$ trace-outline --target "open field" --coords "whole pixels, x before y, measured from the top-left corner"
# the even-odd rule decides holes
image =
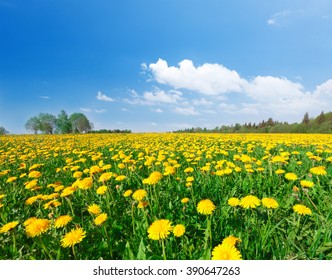
[[[332,135],[246,134],[111,134],[87,135],[51,135],[6,136],[0,138],[0,259],[209,259],[213,258],[254,260],[259,259],[332,259]]]

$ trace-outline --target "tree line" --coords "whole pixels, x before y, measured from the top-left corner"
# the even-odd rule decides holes
[[[297,123],[280,122],[269,118],[258,123],[247,122],[243,124],[238,123],[229,126],[225,125],[218,126],[212,129],[203,128],[199,127],[194,127],[180,130],[172,131],[175,133],[332,133],[332,112],[325,113],[322,111],[317,117],[310,118],[308,113],[305,113],[301,122]]]
[[[62,111],[57,116],[47,113],[41,113],[36,116],[31,117],[26,123],[25,126],[26,129],[36,134],[39,132],[46,134],[52,134],[57,133],[57,134],[80,133],[86,133],[90,132],[93,128],[93,123],[89,121],[87,117],[82,113],[74,113],[69,116],[64,110],[60,110]]]

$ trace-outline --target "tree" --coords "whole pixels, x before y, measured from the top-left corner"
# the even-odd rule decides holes
[[[26,122],[25,127],[28,131],[33,131],[35,135],[36,134],[37,134],[40,129],[41,131],[41,124],[40,120],[37,116],[33,116],[35,117],[32,117]]]
[[[93,125],[87,118],[83,113],[72,113],[74,114],[70,115],[69,119],[71,123],[73,132],[84,133],[91,131],[93,127]]]
[[[10,133],[3,127],[0,127],[0,135],[5,135]]]
[[[40,130],[44,133],[49,134],[53,134],[55,130],[56,126],[56,122],[57,120],[55,116],[48,113],[40,113],[38,116],[41,125]]]
[[[306,112],[303,118],[302,123],[303,124],[309,124],[310,121],[308,112]]]
[[[71,133],[72,131],[72,124],[67,114],[64,110],[60,110],[62,111],[58,114],[58,116],[56,120],[56,129],[57,133],[66,134]]]
[[[321,113],[316,119],[317,124],[320,125],[325,121],[325,115],[323,111]]]

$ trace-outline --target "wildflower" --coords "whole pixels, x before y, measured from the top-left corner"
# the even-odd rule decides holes
[[[73,177],[76,178],[81,178],[83,174],[83,172],[79,171],[77,171],[73,173]]]
[[[115,180],[118,181],[122,181],[126,179],[127,177],[124,175],[120,175],[116,177]]]
[[[81,242],[86,236],[86,232],[81,228],[75,228],[77,229],[73,229],[68,233],[61,239],[61,246],[64,247],[69,247]]]
[[[25,229],[26,233],[29,237],[33,237],[38,236],[45,232],[49,229],[50,223],[50,221],[46,219],[33,219],[27,224]]]
[[[211,200],[207,199],[204,199],[199,202],[197,206],[197,209],[200,214],[209,215],[214,211],[216,207]]]
[[[186,168],[184,171],[186,173],[190,173],[194,171],[195,170],[191,167]]]
[[[166,219],[161,219],[153,222],[148,229],[148,237],[153,240],[158,240],[167,238],[168,234],[169,235],[173,228],[170,221]]]
[[[290,181],[294,181],[297,180],[298,177],[297,176],[295,173],[286,173],[285,176],[286,179]]]
[[[175,237],[180,237],[184,235],[185,231],[185,226],[181,224],[177,224],[173,229],[173,233]]]
[[[26,205],[30,205],[37,201],[40,197],[41,198],[42,195],[35,195],[37,196],[33,196],[27,199],[25,202]]]
[[[8,178],[6,182],[8,183],[13,182],[17,180],[17,177],[11,177],[9,178]]]
[[[271,198],[263,198],[261,201],[263,206],[266,208],[270,208],[268,209],[272,208],[274,209],[279,207],[279,205],[277,201],[275,199]]]
[[[233,197],[229,199],[228,200],[228,205],[233,206],[234,207],[239,205],[240,201],[238,198]]]
[[[101,186],[97,189],[96,193],[100,195],[101,195],[105,194],[108,188],[106,187],[108,186]]]
[[[89,171],[90,175],[94,175],[95,173],[99,173],[103,171],[104,170],[100,167],[95,165],[95,166],[90,167]]]
[[[99,182],[102,182],[103,183],[111,179],[113,175],[113,173],[111,172],[106,172],[102,174],[101,175],[99,178]]]
[[[324,166],[317,166],[319,167],[314,167],[310,169],[310,172],[315,175],[326,175],[327,173]]]
[[[301,179],[300,184],[302,187],[306,187],[309,188],[314,186],[314,182],[306,180],[302,180]]]
[[[147,194],[146,190],[142,189],[139,189],[137,190],[133,193],[132,198],[138,201],[140,201],[144,199]]]
[[[137,208],[138,208],[142,209],[148,206],[150,204],[146,201],[139,201],[138,206],[137,204]]]
[[[212,260],[241,260],[242,258],[240,251],[234,246],[228,243],[224,243],[215,247],[212,252]]]
[[[184,198],[180,201],[184,204],[185,204],[189,202],[189,198],[185,197],[187,198]]]
[[[248,195],[248,196],[242,198],[240,201],[239,205],[244,208],[247,209],[251,208],[255,208],[260,205],[260,201],[257,197],[252,195]]]
[[[29,182],[25,183],[25,189],[31,189],[35,187],[36,185],[37,187],[37,183],[38,181],[39,180],[35,179]]]
[[[75,187],[71,186],[64,188],[62,191],[60,196],[62,197],[66,197],[72,194],[76,189]]]
[[[73,218],[71,216],[67,215],[62,215],[64,216],[60,216],[55,220],[54,225],[57,228],[63,227],[67,225],[70,221],[72,221]]]
[[[238,238],[232,235],[229,236],[223,239],[222,244],[228,244],[232,246],[234,246],[238,243],[236,242],[240,242],[242,241]]]
[[[118,166],[119,169],[124,169],[126,167],[124,163],[119,163]]]
[[[10,222],[4,225],[0,228],[0,233],[5,233],[16,227],[19,223],[20,222],[14,221],[12,222]]]
[[[39,178],[41,175],[42,174],[38,171],[31,171],[28,176],[30,178]]]
[[[93,204],[89,206],[88,207],[88,212],[91,214],[98,215],[102,212],[100,206],[96,205],[98,204]]]
[[[274,172],[278,175],[285,173],[285,170],[281,169],[278,169]]]
[[[93,181],[92,177],[86,177],[88,178],[84,178],[84,179],[79,181],[78,183],[78,187],[81,189],[86,190],[92,187]]]
[[[293,208],[294,212],[295,212],[300,215],[311,215],[312,213],[311,209],[305,206],[306,205],[299,204],[297,204],[293,206]]]
[[[132,190],[128,190],[124,192],[123,196],[125,197],[129,197],[133,192]]]
[[[105,222],[108,216],[106,213],[101,213],[101,214],[97,216],[94,220],[95,225],[100,225]]]
[[[146,184],[153,185],[157,184],[162,177],[163,176],[162,173],[158,172],[159,171],[155,171],[151,173],[149,177],[143,180],[143,184]]]

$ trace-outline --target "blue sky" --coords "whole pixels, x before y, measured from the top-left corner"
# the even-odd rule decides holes
[[[225,124],[258,122],[269,117],[279,121],[300,122],[307,111],[310,116],[316,116],[322,111],[332,111],[332,2],[328,0],[231,1],[215,0],[114,0],[110,1],[60,0],[0,0],[0,124],[12,133],[26,133],[24,125],[29,118],[41,112],[47,112],[56,115],[63,109],[68,113],[82,112],[94,123],[95,129],[130,129],[135,132],[146,131],[168,131],[196,126],[212,128]]]

